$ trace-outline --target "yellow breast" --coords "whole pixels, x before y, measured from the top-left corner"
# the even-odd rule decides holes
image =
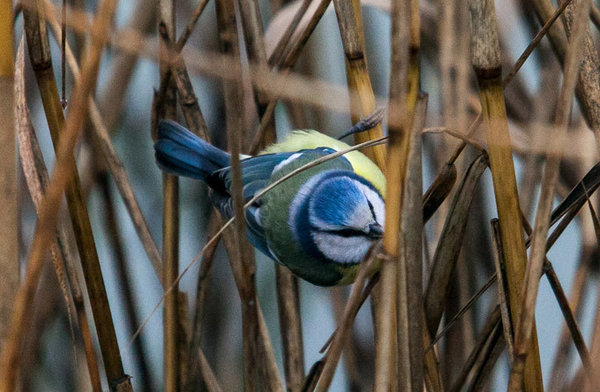
[[[266,148],[261,154],[267,153],[290,152],[321,147],[328,147],[338,151],[344,150],[350,148],[348,144],[323,134],[314,130],[296,130],[289,134],[282,142],[274,144]],[[357,151],[353,151],[344,155],[352,165],[354,172],[372,183],[384,198],[385,196],[385,177],[377,165],[361,152]]]

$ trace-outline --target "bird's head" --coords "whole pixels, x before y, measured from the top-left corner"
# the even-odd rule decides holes
[[[305,185],[306,189],[302,192],[296,206],[292,205],[292,212],[291,221],[294,233],[303,248],[311,255],[318,258],[325,258],[340,264],[353,264],[361,261],[373,243],[382,237],[385,217],[385,208],[383,199],[374,186],[363,178],[349,171],[331,171],[322,175]]]

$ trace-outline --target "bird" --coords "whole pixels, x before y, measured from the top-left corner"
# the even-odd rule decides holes
[[[359,151],[353,151],[298,173],[264,193],[245,212],[246,233],[250,243],[263,254],[292,271],[297,276],[317,286],[347,285],[354,281],[360,264],[373,244],[382,237],[385,224],[385,177],[377,165]],[[158,126],[157,140],[154,146],[157,165],[166,173],[201,180],[209,186],[209,198],[223,217],[229,219],[234,215],[231,193],[232,175],[230,154],[210,144],[173,120],[161,120]],[[244,204],[249,201],[266,187],[301,166],[332,153],[349,148],[347,144],[314,130],[297,130],[292,132],[281,142],[273,144],[254,157],[240,157]]]

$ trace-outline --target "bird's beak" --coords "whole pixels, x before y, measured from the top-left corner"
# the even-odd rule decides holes
[[[374,239],[378,239],[383,237],[384,228],[378,223],[374,223],[369,225],[369,230],[367,234],[368,237]]]

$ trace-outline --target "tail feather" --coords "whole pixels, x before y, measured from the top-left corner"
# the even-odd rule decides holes
[[[180,125],[170,120],[164,120],[159,123],[158,130],[158,141],[154,144],[155,151],[155,155],[158,165],[165,171],[172,174],[204,180],[212,173],[222,168],[230,165],[230,156],[225,152],[211,145]]]

